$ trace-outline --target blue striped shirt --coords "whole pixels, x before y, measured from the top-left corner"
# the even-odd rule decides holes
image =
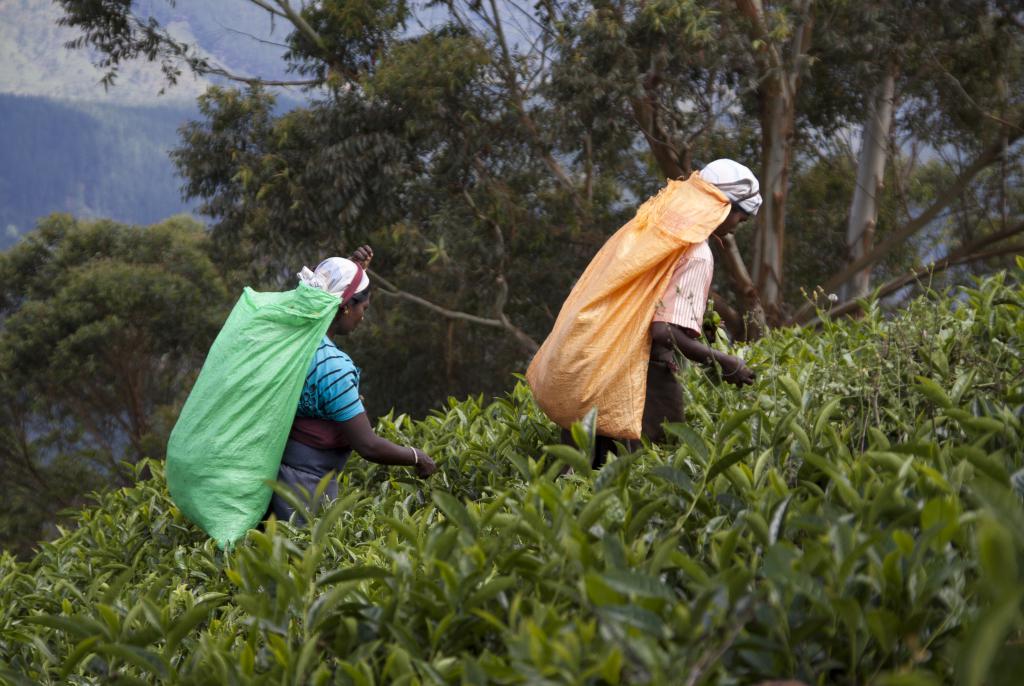
[[[342,422],[353,418],[365,411],[360,399],[359,390],[360,369],[355,366],[350,357],[338,348],[326,335],[315,353],[309,367],[297,410],[297,416]]]

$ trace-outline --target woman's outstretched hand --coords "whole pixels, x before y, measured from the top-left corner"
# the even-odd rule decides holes
[[[373,249],[368,245],[362,245],[355,250],[349,258],[351,260],[357,263],[364,269],[368,269],[373,257]]]
[[[738,387],[753,384],[756,378],[756,374],[750,369],[745,364],[741,359],[728,355],[724,355],[726,359],[721,362],[722,370],[722,377],[728,382]]]
[[[437,466],[429,455],[423,451],[415,448],[414,449],[417,459],[415,465],[418,477],[426,478],[432,475],[437,470]]]

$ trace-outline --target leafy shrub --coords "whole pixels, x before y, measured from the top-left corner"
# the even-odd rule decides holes
[[[734,390],[695,370],[687,371],[688,422],[669,427],[669,444],[622,452],[593,474],[581,449],[555,445],[558,436],[521,383],[504,399],[452,401],[420,421],[388,415],[377,428],[394,441],[426,445],[443,467],[426,485],[401,471],[358,462],[341,474],[340,500],[304,528],[273,521],[230,552],[219,551],[183,518],[167,497],[160,463],[146,463],[152,478],[104,496],[27,563],[0,556],[0,680],[20,683],[613,684],[625,683],[744,684],[786,676],[821,684],[1010,684],[1024,666],[1024,472],[1022,462],[1024,290],[1002,274],[948,296],[929,294],[889,321],[873,308],[858,322],[827,323],[819,330],[782,330],[742,352],[760,374],[754,389]],[[582,423],[573,433],[584,448],[591,439]]]

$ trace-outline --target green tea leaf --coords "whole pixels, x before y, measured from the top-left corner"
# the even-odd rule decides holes
[[[991,592],[997,596],[1010,595],[1020,582],[1018,575],[1017,557],[1012,536],[1001,524],[991,518],[986,518],[980,524],[977,532],[978,554],[981,569]]]
[[[101,640],[102,636],[96,635],[84,639],[76,644],[73,650],[63,662],[61,668],[60,677],[63,681],[70,674],[86,656],[93,652],[93,647]]]
[[[754,448],[750,447],[737,450],[715,462],[708,471],[705,481],[709,482],[727,469],[741,460],[745,457],[753,452]]]
[[[573,423],[570,430],[571,434],[576,445],[584,455],[593,455],[595,450],[597,419],[597,408],[593,406],[581,421]]]
[[[596,606],[615,605],[621,604],[625,600],[624,596],[628,593],[618,591],[611,586],[602,576],[595,572],[589,572],[583,579],[584,588],[588,600]]]
[[[929,378],[921,376],[916,376],[917,385],[912,386],[912,388],[936,405],[943,408],[948,408],[952,407],[952,403],[946,393],[938,383]]]
[[[368,566],[356,566],[325,573],[316,579],[316,586],[322,586],[349,581],[371,579],[383,579],[392,576],[391,572],[383,568]]]
[[[691,427],[686,424],[678,423],[667,423],[663,425],[667,434],[674,436],[682,440],[684,444],[690,448],[691,452],[695,457],[699,458],[702,464],[707,464],[709,456],[709,451],[706,443]]]
[[[592,471],[590,461],[587,456],[577,449],[566,445],[551,445],[543,447],[544,452],[559,461],[569,466],[576,472],[582,475],[590,475]]]
[[[67,617],[46,615],[26,616],[22,621],[31,624],[36,624],[59,630],[77,638],[87,638],[97,635],[104,636],[111,638],[108,627],[90,618],[77,616],[73,617]]]
[[[842,399],[834,398],[827,403],[820,411],[814,425],[814,437],[817,438],[821,436],[825,427],[840,405]]]
[[[323,542],[328,534],[334,529],[336,523],[346,514],[346,510],[341,507],[339,502],[335,502],[323,513],[317,519],[313,527],[311,540],[315,544],[319,544]],[[318,485],[318,491],[320,490]]]
[[[1008,484],[1009,480],[1009,475],[1002,464],[985,451],[973,446],[958,446],[952,450],[955,457],[967,460],[980,472],[1000,484]]]
[[[610,490],[596,492],[580,513],[577,520],[580,527],[585,531],[590,529],[597,520],[603,513],[606,503],[611,497],[615,495],[615,492]]]
[[[466,600],[467,607],[476,607],[489,600],[500,593],[509,589],[515,586],[517,582],[516,577],[509,575],[495,577],[479,588]]]
[[[758,410],[757,408],[746,408],[733,413],[726,417],[719,430],[717,439],[720,445],[741,425],[751,416],[755,414]]]
[[[157,678],[166,678],[169,673],[169,664],[158,654],[140,647],[122,644],[98,643],[95,647],[96,652],[105,655],[117,657],[131,664],[137,668]]]
[[[672,601],[676,596],[657,578],[636,571],[624,570],[609,570],[601,575],[602,580],[611,588],[621,593],[640,597],[655,598]]]
[[[794,406],[798,408],[802,407],[803,401],[803,392],[795,380],[787,374],[783,374],[778,377],[779,384],[780,383]]]
[[[939,686],[942,682],[934,673],[918,670],[913,672],[891,673],[883,673],[877,680],[872,683],[878,686]]]
[[[635,628],[651,636],[661,639],[667,638],[668,630],[663,621],[658,615],[651,611],[635,605],[622,605],[616,606],[609,605],[598,608],[598,615],[605,621],[617,625],[623,625]]]
[[[683,470],[667,465],[663,465],[654,468],[648,473],[672,484],[687,494],[693,494],[695,489],[693,482],[690,478]]]
[[[194,606],[176,618],[167,634],[164,652],[165,658],[169,659],[184,637],[202,622],[208,619],[216,608],[222,604],[224,600],[211,600],[206,602],[202,602]]]
[[[462,529],[475,536],[477,531],[476,523],[464,505],[460,501],[450,494],[443,491],[434,490],[431,494],[433,501],[446,516],[450,520]]]
[[[786,515],[788,511],[792,496],[787,496],[774,509],[768,531],[768,540],[770,546],[776,544],[783,532]]]
[[[1014,622],[1019,620],[1021,613],[1020,607],[1024,594],[1024,589],[1019,588],[990,607],[964,633],[964,642],[959,653],[958,672],[959,677],[958,682],[967,686],[982,686],[985,682],[993,660]]]
[[[1024,469],[1020,469],[1013,474],[1010,478],[1011,484],[1018,496],[1024,499]]]

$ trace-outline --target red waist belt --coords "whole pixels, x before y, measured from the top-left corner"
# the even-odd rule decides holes
[[[323,450],[343,450],[351,448],[349,443],[344,439],[340,423],[329,420],[300,417],[296,417],[289,434],[289,438],[310,447]]]

